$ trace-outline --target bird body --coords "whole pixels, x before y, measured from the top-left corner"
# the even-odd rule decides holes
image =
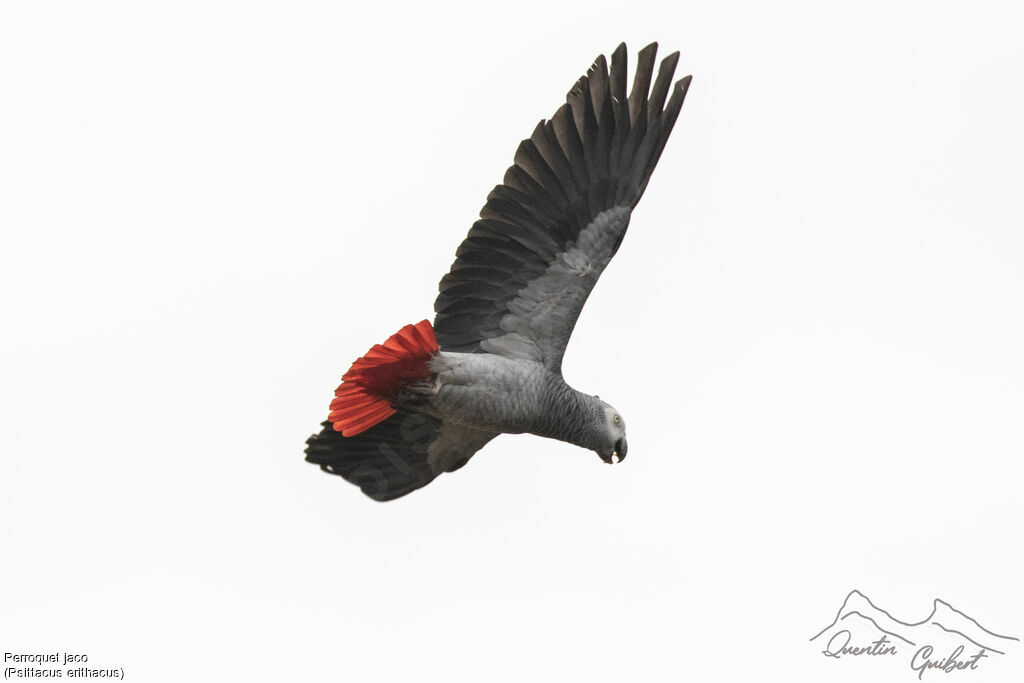
[[[621,44],[612,55],[611,69],[602,55],[570,91],[565,104],[520,145],[501,185],[496,186],[456,254],[456,262],[440,283],[433,327],[428,320],[406,327],[356,361],[343,377],[322,432],[307,440],[307,460],[358,485],[369,496],[380,501],[397,498],[463,466],[473,454],[500,433],[529,433],[564,441],[594,451],[608,463],[626,456],[625,424],[620,414],[606,402],[568,386],[561,374],[562,359],[577,318],[602,272],[616,253],[683,104],[690,77],[677,82],[668,96],[679,53],[664,58],[652,86],[656,43],[641,50],[631,92],[626,95],[626,48]]]
[[[578,391],[569,386],[559,373],[552,372],[536,361],[511,359],[491,354],[442,353],[430,365],[437,370],[438,390],[426,409],[441,420],[497,433],[528,433],[564,441],[592,450],[604,447],[610,457],[614,444],[604,444],[605,404],[596,397]]]

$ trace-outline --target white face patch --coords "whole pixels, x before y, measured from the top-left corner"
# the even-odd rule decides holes
[[[625,422],[617,411],[611,406],[603,402],[604,406],[607,433],[612,443],[616,443],[620,439],[625,437]],[[615,454],[613,457],[617,463],[621,459],[621,454]]]
[[[625,435],[625,423],[620,414],[611,406],[605,403],[604,408],[607,426],[609,434],[613,435],[617,438]]]

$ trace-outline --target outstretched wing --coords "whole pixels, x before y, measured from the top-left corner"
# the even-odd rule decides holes
[[[532,135],[520,145],[501,185],[495,187],[461,247],[450,272],[441,280],[434,326],[440,348],[447,351],[486,352],[542,362],[552,371],[560,371],[563,353],[586,299],[623,239],[632,210],[640,199],[679,114],[691,77],[677,81],[665,105],[679,54],[674,52],[662,61],[655,82],[651,86],[657,43],[641,49],[631,92],[626,96],[627,57],[624,43],[612,55],[610,72],[603,54],[567,95],[567,101],[550,120],[539,122]]]

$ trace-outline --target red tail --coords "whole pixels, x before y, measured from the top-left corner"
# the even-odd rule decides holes
[[[335,431],[339,431],[346,437],[357,435],[395,414],[389,398],[405,384],[429,377],[428,360],[440,350],[429,320],[424,320],[415,325],[407,325],[381,345],[375,345],[365,355],[354,362],[342,379],[342,383],[335,392],[336,398],[331,402],[329,419]]]

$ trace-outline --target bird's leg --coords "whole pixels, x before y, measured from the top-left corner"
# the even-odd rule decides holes
[[[391,403],[394,405],[402,405],[404,406],[425,404],[436,396],[440,386],[440,383],[436,375],[433,377],[403,385],[393,397]]]

